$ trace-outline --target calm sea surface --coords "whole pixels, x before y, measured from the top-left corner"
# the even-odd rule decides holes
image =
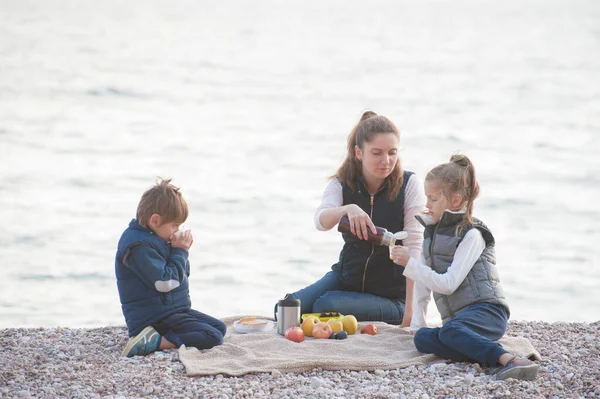
[[[600,3],[596,1],[353,1],[177,1],[0,1],[0,317],[0,327],[35,326],[95,326],[124,324],[115,284],[114,255],[118,238],[134,214],[141,194],[158,176],[173,177],[192,207],[187,226],[193,230],[191,292],[194,308],[221,317],[238,314],[271,314],[275,300],[318,279],[336,260],[343,240],[337,231],[317,232],[312,220],[328,175],[333,173],[343,158],[346,136],[364,109],[372,109],[391,118],[400,127],[403,165],[423,178],[427,170],[459,151],[472,157],[483,189],[475,211],[496,234],[498,263],[514,320],[593,321],[600,319],[600,207]]]

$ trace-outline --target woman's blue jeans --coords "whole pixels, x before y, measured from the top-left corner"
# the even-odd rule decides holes
[[[295,297],[301,301],[301,313],[316,313],[337,311],[345,315],[354,315],[358,321],[383,321],[389,324],[399,325],[402,321],[405,309],[405,304],[402,300],[380,297],[372,294],[345,290],[345,286],[334,271],[330,271],[318,281],[294,293]],[[277,307],[274,309],[276,315]]]

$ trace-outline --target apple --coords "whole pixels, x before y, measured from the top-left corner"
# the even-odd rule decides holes
[[[343,329],[350,335],[354,334],[358,329],[358,323],[356,318],[352,315],[345,315],[347,316],[343,316],[341,320],[343,325]]]
[[[304,341],[304,334],[303,330],[299,327],[291,327],[285,330],[285,338],[292,341],[297,342],[299,343]]]
[[[333,332],[337,333],[343,329],[343,323],[338,319],[330,319],[326,322],[331,326]]]
[[[312,334],[315,325],[321,321],[315,316],[309,316],[304,319],[302,324],[301,327],[303,331],[305,336],[310,337],[314,336]]]
[[[320,322],[315,325],[313,330],[312,332],[312,336],[316,338],[323,338],[327,339],[331,336],[332,332],[331,326],[328,323],[324,322]]]
[[[361,334],[365,334],[376,335],[377,333],[377,327],[373,324],[368,324],[361,329]]]

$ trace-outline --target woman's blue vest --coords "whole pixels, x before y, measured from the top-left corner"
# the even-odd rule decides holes
[[[406,278],[402,275],[403,269],[390,260],[388,247],[374,244],[361,240],[351,234],[343,234],[344,246],[340,254],[338,263],[332,266],[332,269],[344,283],[347,290],[368,293],[387,298],[405,300],[406,292]],[[393,233],[404,230],[404,208],[406,184],[413,172],[404,171],[403,178],[403,184],[397,197],[392,202],[388,198],[388,188],[387,183],[373,196],[372,201],[363,179],[359,178],[356,190],[354,193],[343,183],[343,205],[355,204],[368,214],[375,225],[384,228]]]

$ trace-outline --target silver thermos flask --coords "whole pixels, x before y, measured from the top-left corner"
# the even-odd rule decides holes
[[[295,327],[300,326],[301,310],[301,302],[299,299],[295,298],[293,294],[287,294],[284,298],[278,301],[277,320],[277,331],[280,335],[284,335],[286,330],[290,327]]]

